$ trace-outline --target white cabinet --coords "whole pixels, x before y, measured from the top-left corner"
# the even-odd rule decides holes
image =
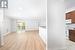
[[[47,29],[42,27],[39,27],[39,34],[41,38],[44,42],[45,43],[47,44]]]

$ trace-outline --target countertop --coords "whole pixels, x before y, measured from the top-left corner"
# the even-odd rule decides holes
[[[41,26],[39,27],[46,28],[46,26],[45,26]]]

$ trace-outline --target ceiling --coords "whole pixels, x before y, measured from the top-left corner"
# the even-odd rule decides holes
[[[48,0],[8,0],[8,9],[5,10],[6,14],[5,12],[5,15],[13,18],[19,18],[22,19],[20,18],[25,19],[31,19],[35,18],[33,19],[40,18],[45,18],[46,16],[46,1]]]
[[[65,0],[66,11],[68,9],[75,8],[75,0]]]

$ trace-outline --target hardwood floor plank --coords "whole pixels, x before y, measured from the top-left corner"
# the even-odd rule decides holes
[[[20,33],[12,33],[6,36],[5,37],[4,43],[5,42],[4,46],[0,47],[0,50],[46,50],[46,46],[43,42],[39,36],[39,35],[38,31],[28,31],[30,32]]]

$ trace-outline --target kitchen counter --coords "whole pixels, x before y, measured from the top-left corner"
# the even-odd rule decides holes
[[[69,30],[75,30],[75,23],[68,23],[70,24],[66,24],[66,36],[69,40],[69,32],[70,34]]]

